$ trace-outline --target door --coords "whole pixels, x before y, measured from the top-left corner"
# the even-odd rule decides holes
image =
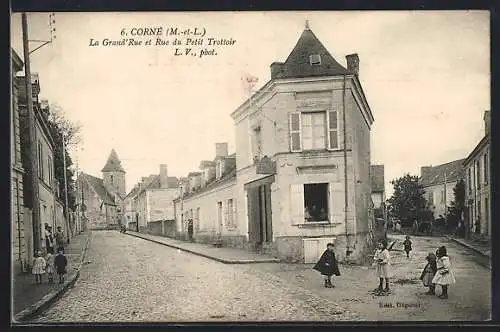
[[[219,237],[222,236],[223,220],[223,206],[222,202],[218,202],[217,205],[217,234]]]
[[[247,192],[248,230],[249,238],[249,243],[259,244],[262,242],[261,237],[261,219],[260,215],[259,202],[260,202],[259,187],[249,188],[248,187]]]

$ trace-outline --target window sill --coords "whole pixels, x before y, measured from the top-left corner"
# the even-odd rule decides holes
[[[343,223],[338,222],[334,222],[332,223],[328,221],[320,221],[318,222],[307,222],[299,224],[295,224],[292,226],[296,226],[299,228],[307,228],[311,227],[311,228],[315,227],[332,226],[336,226],[341,224]]]

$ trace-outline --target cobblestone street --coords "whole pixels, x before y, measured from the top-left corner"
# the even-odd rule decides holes
[[[301,287],[285,283],[280,279],[264,272],[260,273],[254,270],[249,274],[249,266],[235,265],[227,265],[114,231],[98,231],[93,233],[85,264],[78,280],[73,288],[50,308],[34,320],[38,322],[80,322],[153,321],[218,321],[295,320],[356,320],[357,315]]]

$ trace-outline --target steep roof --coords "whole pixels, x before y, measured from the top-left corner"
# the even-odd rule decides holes
[[[101,171],[102,172],[121,172],[126,173],[122,166],[117,154],[114,148],[113,147],[105,165]]]
[[[348,70],[336,61],[307,25],[295,46],[284,63],[275,63],[271,66],[276,65],[280,66],[280,70],[273,78],[283,79],[284,78],[297,78],[317,76],[332,76],[348,74]],[[309,55],[319,54],[321,58],[321,64],[317,65],[310,65]]]
[[[114,196],[109,193],[105,187],[102,179],[93,176],[82,172],[81,175],[88,183],[94,190],[98,195],[101,200],[106,204],[110,204],[115,205]]]
[[[446,182],[453,182],[463,177],[464,173],[464,168],[463,164],[465,159],[461,159],[446,163],[441,165],[435,166],[422,167],[421,173],[421,183],[423,187],[426,187],[444,183],[446,177]]]
[[[372,165],[370,166],[371,186],[372,190],[371,188],[372,193],[383,192],[385,191],[384,167],[384,165]]]

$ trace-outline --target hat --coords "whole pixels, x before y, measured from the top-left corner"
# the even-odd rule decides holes
[[[428,254],[426,258],[426,260],[436,260],[436,256],[435,254],[431,252],[431,253]]]

